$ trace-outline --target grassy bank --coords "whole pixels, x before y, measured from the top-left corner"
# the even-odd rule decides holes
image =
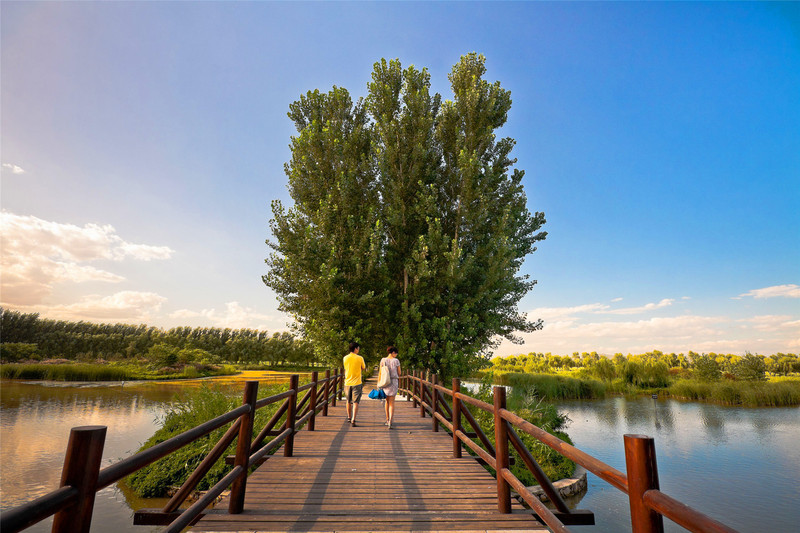
[[[0,366],[0,377],[7,379],[41,380],[60,381],[120,381],[133,380],[133,374],[130,369],[105,365],[87,364],[5,364]]]
[[[691,380],[680,380],[669,387],[666,391],[672,397],[689,400],[702,401],[709,401],[726,405],[740,405],[750,407],[762,406],[771,407],[791,406],[800,405],[800,380],[793,380],[788,379],[768,382],[754,382],[720,381],[707,383]]]
[[[80,363],[28,363],[24,364],[0,364],[0,377],[7,379],[41,380],[60,381],[121,381],[187,379],[212,376],[236,374],[237,370],[232,366],[227,365],[219,366],[186,365],[181,368],[157,369],[150,369],[146,365],[124,364]]]
[[[181,485],[224,434],[229,426],[223,426],[208,435],[153,463],[129,476],[126,481],[129,487],[140,497],[166,497],[170,490]],[[161,422],[161,428],[143,444],[139,451],[144,450],[227,412],[241,406],[241,392],[233,393],[223,388],[205,386],[198,389],[187,390],[172,406]],[[236,439],[198,485],[197,490],[208,490],[230,471],[231,467],[225,464],[225,456],[235,453]],[[282,403],[277,402],[256,411],[254,427],[254,435],[264,427],[269,419]],[[287,390],[288,384],[259,387],[259,399]],[[273,438],[267,437],[265,444]]]
[[[742,381],[725,379],[709,382],[693,379],[671,379],[666,381],[663,386],[642,386],[623,378],[603,382],[587,377],[586,373],[576,372],[574,375],[494,371],[493,384],[513,387],[512,397],[521,396],[534,396],[550,401],[569,399],[598,399],[610,395],[648,395],[656,393],[684,400],[713,402],[725,405],[738,405],[750,407],[775,407],[800,405],[800,377],[773,377],[766,381]],[[492,374],[488,372],[481,375],[485,377]]]

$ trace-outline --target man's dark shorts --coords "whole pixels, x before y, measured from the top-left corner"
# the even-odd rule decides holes
[[[358,385],[350,386],[345,386],[345,392],[346,398],[348,403],[359,403],[362,395],[363,383]]]

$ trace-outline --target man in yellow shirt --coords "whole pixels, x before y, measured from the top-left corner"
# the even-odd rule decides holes
[[[352,427],[356,427],[356,416],[359,404],[362,394],[363,383],[362,382],[362,372],[365,368],[365,363],[363,357],[359,356],[360,346],[357,342],[351,342],[349,347],[350,353],[343,358],[343,364],[345,376],[346,412]],[[351,414],[351,403],[352,405],[352,417]]]

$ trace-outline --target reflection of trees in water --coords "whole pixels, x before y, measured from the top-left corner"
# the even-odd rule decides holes
[[[595,411],[597,418],[612,427],[617,427],[619,420],[619,415],[617,402],[603,402],[599,408],[591,409]]]
[[[698,408],[700,413],[701,419],[708,435],[716,442],[727,442],[727,437],[725,430],[725,418],[719,407],[707,404],[699,404]]]
[[[665,429],[670,433],[674,433],[674,414],[670,402],[657,400],[653,400],[653,414],[654,424],[657,429]]]

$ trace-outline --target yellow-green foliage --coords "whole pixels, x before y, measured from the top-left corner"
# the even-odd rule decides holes
[[[515,386],[533,386],[544,398],[555,399],[602,397],[606,393],[647,393],[663,390],[681,398],[712,401],[723,404],[772,406],[800,404],[795,385],[790,380],[788,385],[778,386],[777,373],[785,377],[800,374],[800,360],[797,355],[780,353],[769,356],[746,353],[742,355],[709,353],[667,354],[656,350],[642,354],[616,354],[610,358],[592,352],[574,353],[570,356],[536,353],[492,359],[492,369],[497,383]]]

